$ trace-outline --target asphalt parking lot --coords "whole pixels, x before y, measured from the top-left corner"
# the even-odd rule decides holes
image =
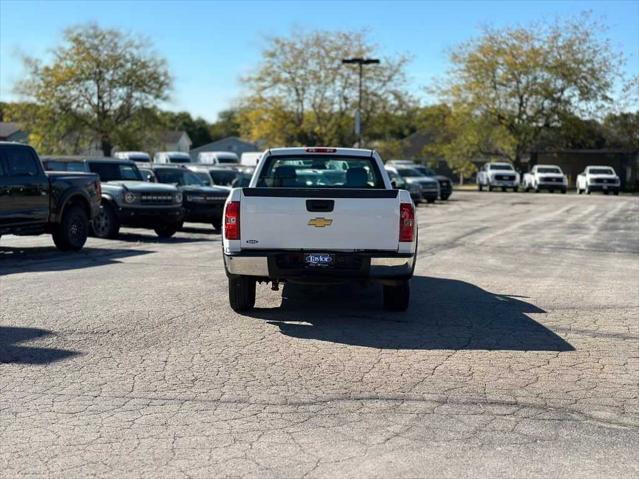
[[[449,203],[419,208],[420,250],[408,313],[387,313],[381,309],[381,292],[375,287],[306,290],[287,286],[281,293],[259,286],[256,311],[240,317],[229,309],[219,236],[207,227],[192,225],[171,240],[159,241],[151,231],[125,229],[120,241],[90,239],[81,254],[60,254],[49,237],[0,239],[0,476],[9,477],[43,474],[62,477],[211,477],[234,476],[271,477],[638,477],[639,468],[639,197],[456,192]]]

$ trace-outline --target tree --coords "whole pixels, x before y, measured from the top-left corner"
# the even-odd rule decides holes
[[[25,126],[40,143],[59,146],[59,139],[74,136],[85,142],[98,141],[104,155],[110,155],[113,145],[130,136],[131,129],[140,115],[149,114],[158,102],[167,99],[171,81],[165,60],[153,54],[147,41],[113,29],[106,29],[92,23],[65,29],[63,43],[52,50],[52,60],[48,65],[28,56],[24,61],[28,73],[27,78],[16,85],[16,90],[38,106],[37,110],[15,112]]]
[[[176,131],[186,131],[192,142],[192,147],[198,147],[213,141],[210,129],[211,125],[207,121],[200,117],[194,119],[189,112],[184,111],[180,112],[161,112],[161,118],[166,129]]]
[[[522,159],[535,144],[544,130],[560,125],[563,119],[598,110],[610,102],[610,96],[620,69],[622,57],[613,51],[606,40],[601,40],[600,35],[604,29],[585,14],[578,18],[554,23],[502,29],[486,28],[481,36],[457,47],[451,54],[452,68],[441,93],[454,109],[469,113],[470,118],[486,120],[490,126],[483,133],[508,134],[512,139],[512,151],[482,152],[505,155],[519,167]],[[482,141],[483,146],[496,145],[501,141]]]
[[[354,113],[356,109],[358,91],[356,70],[341,63],[343,58],[373,56],[375,48],[363,32],[331,31],[298,32],[286,37],[273,37],[267,40],[267,44],[262,54],[262,61],[256,72],[243,79],[247,92],[240,111],[240,115],[243,133],[254,140],[262,139],[273,145],[352,145],[356,139],[354,133]],[[363,107],[362,118],[365,134],[370,140],[372,131],[367,129],[378,115],[402,111],[411,101],[404,89],[406,56],[399,56],[393,59],[384,57],[380,65],[366,66],[363,93]],[[375,135],[380,137],[385,135],[378,127]]]
[[[213,141],[232,136],[240,136],[241,132],[239,114],[238,110],[234,109],[228,109],[218,113],[218,120],[210,126],[209,130]]]

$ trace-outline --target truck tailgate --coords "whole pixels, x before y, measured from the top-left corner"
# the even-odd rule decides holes
[[[253,188],[244,188],[240,204],[241,232],[241,248],[245,250],[252,249],[276,249],[299,250],[301,245],[306,250],[326,251],[331,250],[351,251],[356,250],[373,250],[398,251],[399,201],[396,190],[358,190],[336,189],[332,190]]]

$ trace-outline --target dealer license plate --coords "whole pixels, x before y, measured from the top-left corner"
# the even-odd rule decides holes
[[[332,265],[334,261],[334,256],[330,254],[313,253],[305,254],[305,262],[308,266],[315,267],[327,267]]]

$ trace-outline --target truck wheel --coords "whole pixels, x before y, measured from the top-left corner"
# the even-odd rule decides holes
[[[156,227],[154,229],[159,238],[169,238],[173,236],[179,228],[179,224],[175,223],[167,223]]]
[[[562,194],[566,194],[567,193],[567,189],[566,188],[562,188],[561,192]]]
[[[480,192],[483,191],[483,187],[482,184],[478,183],[478,189]]]
[[[53,240],[57,248],[62,251],[78,251],[82,249],[87,239],[89,231],[89,221],[86,213],[82,207],[78,205],[71,205],[65,212],[61,222],[55,226],[52,234]]]
[[[449,200],[447,199],[452,195],[448,194],[445,194],[447,195],[443,195],[441,198],[442,202],[443,201]]]
[[[404,311],[409,307],[410,293],[410,286],[408,280],[405,280],[400,283],[392,286],[388,285],[383,285],[383,297],[384,309],[391,311]]]
[[[236,312],[241,312],[253,309],[255,304],[256,286],[256,281],[250,277],[246,276],[240,276],[236,277],[232,277],[228,279],[229,295],[229,302],[232,309]]]
[[[492,187],[489,183],[488,187],[488,191],[491,192],[493,191],[493,185]]]
[[[114,239],[118,237],[120,225],[116,214],[112,206],[108,203],[103,203],[98,214],[92,224],[92,232],[96,237],[103,238]]]
[[[591,193],[591,191],[588,185],[586,185],[585,189],[585,193],[588,195],[592,194]]]
[[[427,198],[427,202],[428,204],[432,204],[435,203],[436,199],[434,198]]]
[[[616,190],[612,193],[616,196],[620,195],[619,194],[619,190]]]

